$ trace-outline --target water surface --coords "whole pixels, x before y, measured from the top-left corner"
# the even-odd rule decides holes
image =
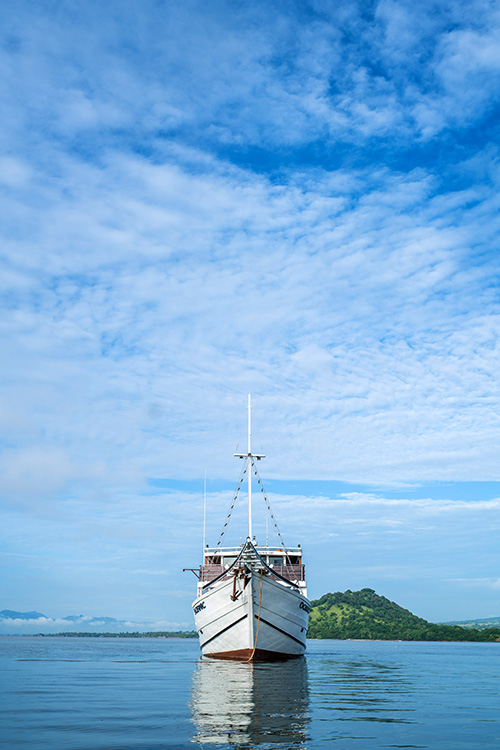
[[[430,750],[471,750],[500,747],[500,644],[319,641],[308,642],[307,658],[279,664],[244,664],[200,659],[197,641],[184,639],[0,638],[0,747],[27,750],[178,750],[189,748],[301,748],[305,750],[361,748],[424,748]]]

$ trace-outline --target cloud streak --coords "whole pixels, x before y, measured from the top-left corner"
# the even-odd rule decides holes
[[[448,208],[443,228],[443,193],[434,196],[423,174],[397,178],[387,174],[351,207],[331,210],[326,176],[306,196],[292,184],[278,189],[259,176],[239,182],[239,175],[200,177],[169,167],[149,166],[132,157],[111,162],[113,212],[118,221],[111,236],[101,206],[107,199],[94,196],[88,208],[79,207],[79,222],[94,214],[97,223],[84,228],[68,220],[64,196],[42,217],[37,246],[30,242],[32,292],[11,289],[6,344],[14,370],[13,394],[22,389],[28,403],[20,408],[21,420],[47,425],[60,413],[74,412],[71,422],[92,439],[92,417],[104,428],[99,440],[106,442],[106,424],[113,420],[112,435],[141,427],[143,435],[127,435],[135,454],[148,453],[151,474],[162,471],[155,455],[171,453],[174,465],[189,473],[177,425],[195,424],[198,414],[216,424],[227,415],[204,409],[206,388],[226,394],[225,412],[233,408],[242,391],[250,389],[260,393],[270,417],[271,440],[284,445],[300,475],[310,466],[310,477],[342,472],[345,479],[468,479],[478,474],[491,479],[498,478],[495,443],[498,430],[496,363],[498,352],[498,304],[490,284],[496,273],[496,257],[472,252],[465,247],[466,235],[480,237],[476,194],[473,208]],[[165,189],[189,198],[168,230],[170,211],[161,209]],[[166,452],[155,439],[155,431],[162,429],[174,437]],[[58,245],[76,248],[69,256],[54,248],[51,236],[54,225],[59,226]],[[13,252],[9,264],[18,278],[27,271]],[[159,256],[160,236],[172,241]],[[29,357],[37,357],[35,378],[29,368]],[[150,221],[152,203],[158,216],[157,226]],[[311,445],[302,467],[304,439]],[[196,220],[197,204],[205,206]],[[61,363],[54,375],[53,359]],[[252,277],[246,269],[251,257]],[[331,465],[332,451],[339,458]]]

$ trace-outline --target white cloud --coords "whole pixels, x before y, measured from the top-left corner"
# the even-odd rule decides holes
[[[484,285],[494,266],[494,257],[477,260],[464,244],[468,234],[481,240],[483,216],[476,211],[487,192],[476,187],[473,208],[464,207],[464,195],[434,196],[430,177],[422,172],[404,177],[381,172],[376,187],[362,171],[355,178],[367,188],[362,199],[345,208],[330,191],[330,175],[317,173],[308,190],[299,190],[293,178],[278,188],[261,177],[215,164],[211,174],[196,175],[177,165],[149,165],[142,159],[109,156],[103,169],[85,167],[72,160],[65,168],[84,175],[69,205],[60,185],[49,191],[53,208],[41,214],[37,242],[26,236],[27,256],[10,255],[10,267],[29,280],[35,295],[21,287],[6,314],[6,350],[17,381],[10,392],[30,407],[18,409],[41,430],[53,429],[57,448],[63,422],[69,462],[108,462],[106,443],[117,441],[145,473],[169,472],[170,463],[189,475],[192,471],[191,453],[179,439],[179,427],[189,433],[202,413],[208,440],[197,447],[204,453],[214,434],[246,390],[253,389],[267,405],[266,439],[283,447],[301,476],[330,476],[377,481],[441,478],[497,477],[498,464],[494,447],[499,424],[494,412],[498,327],[497,305]],[[161,405],[154,420],[147,418],[152,402]],[[229,395],[226,407],[214,397],[221,390]]]
[[[477,120],[497,98],[496,75],[498,18],[490,6],[478,1],[445,8],[431,1],[417,7],[408,3],[379,2],[371,12],[357,3],[343,10],[296,8],[294,13],[259,3],[239,8],[238,13],[224,3],[209,6],[196,2],[173,6],[121,4],[119,15],[113,3],[104,8],[91,3],[84,9],[72,2],[56,15],[42,7],[35,9],[18,4],[11,14],[11,42],[3,56],[5,102],[10,103],[14,91],[28,103],[24,111],[8,104],[11,137],[40,122],[39,129],[66,140],[86,134],[106,143],[117,137],[129,142],[159,133],[164,137],[190,130],[195,140],[239,147],[254,146],[288,147],[328,138],[357,143],[376,137],[403,139],[422,136],[428,138],[453,125]]]
[[[485,587],[500,588],[500,578],[456,578],[452,579],[449,579],[453,582],[461,583],[475,587]]]
[[[11,452],[5,452],[0,461],[1,483],[3,493],[12,498],[33,498],[33,496],[43,499],[58,493],[64,488],[68,479],[72,474],[70,463],[67,456],[61,448],[49,448],[35,447]]]

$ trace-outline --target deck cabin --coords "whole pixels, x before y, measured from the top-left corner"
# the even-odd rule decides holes
[[[267,546],[255,545],[255,549],[271,571],[269,576],[279,581],[281,577],[305,590],[305,567],[302,562],[302,550],[300,546],[293,548],[278,548]],[[207,546],[204,551],[204,561],[197,572],[199,580],[199,587],[215,579],[224,574],[236,560],[241,551],[241,547],[211,548]],[[273,577],[273,572],[277,574]]]

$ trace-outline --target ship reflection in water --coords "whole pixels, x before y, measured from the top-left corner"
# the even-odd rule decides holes
[[[245,663],[201,658],[193,674],[191,708],[196,731],[193,742],[218,745],[227,744],[238,746],[278,743],[299,746],[309,739],[308,726],[310,722],[307,665],[305,658],[276,663]]]

